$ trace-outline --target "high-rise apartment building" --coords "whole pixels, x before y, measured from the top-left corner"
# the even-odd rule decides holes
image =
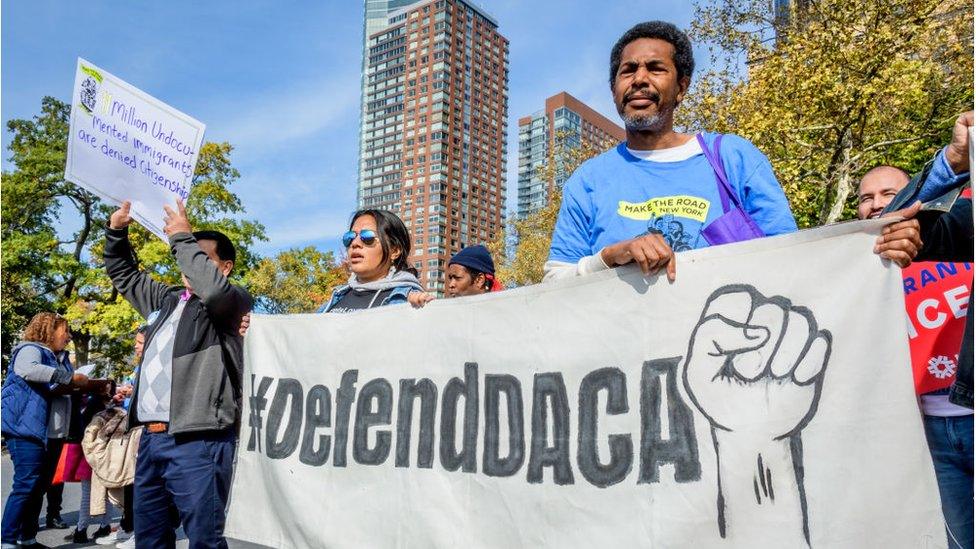
[[[504,213],[508,78],[508,41],[497,32],[497,21],[474,4],[460,0],[428,0],[414,3],[388,14],[386,24],[366,38],[358,197],[359,207],[389,209],[399,214],[414,237],[410,261],[429,290],[440,293],[444,287],[444,274],[449,257],[467,245],[489,242],[503,227]]]
[[[538,172],[545,163],[550,150],[556,146],[577,147],[583,144],[601,149],[608,143],[617,143],[625,139],[625,130],[566,92],[562,92],[546,99],[545,109],[530,116],[519,118],[518,202],[517,215],[522,218],[544,207],[547,203],[550,190],[553,185],[561,186],[570,174],[556,170],[555,179],[550,182]],[[560,138],[557,144],[557,134]]]
[[[372,35],[381,30],[389,25],[389,16],[392,12],[397,11],[412,4],[418,3],[422,0],[364,0],[364,47]],[[364,68],[365,66],[366,58],[364,54]]]
[[[364,0],[363,48],[362,53],[360,129],[359,151],[361,159],[364,146],[363,122],[365,118],[367,105],[366,98],[369,39],[371,35],[388,26],[390,14],[412,4],[417,3],[421,0]],[[361,198],[358,193],[356,198]]]

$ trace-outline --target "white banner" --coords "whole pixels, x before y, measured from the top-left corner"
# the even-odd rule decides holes
[[[127,199],[132,202],[131,215],[149,230],[164,240],[164,205],[174,206],[177,199],[187,200],[205,129],[204,124],[154,98],[79,57],[73,92],[65,178],[118,206]]]
[[[245,342],[244,406],[238,459],[227,527],[227,535],[276,547],[946,547],[936,482],[914,395],[899,269],[871,253],[881,222],[873,220],[679,254],[676,283],[627,269],[477,297],[437,301],[420,310],[397,306],[344,315],[255,316]]]

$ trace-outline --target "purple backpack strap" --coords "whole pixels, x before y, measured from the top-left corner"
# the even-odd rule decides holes
[[[711,150],[707,147],[702,135],[698,133],[697,138],[701,147],[715,174],[717,182],[717,187],[723,207],[723,214],[702,229],[702,235],[709,244],[716,245],[753,239],[763,237],[764,233],[750,216],[744,210],[738,196],[729,183],[719,151],[722,136],[718,134]]]
[[[696,137],[702,149],[704,154],[714,171],[718,182],[718,189],[722,204],[724,214],[730,212],[730,200],[737,208],[742,209],[742,205],[736,193],[729,183],[720,154],[720,146],[723,135],[719,134],[713,142],[712,150],[710,150],[705,141],[702,134],[698,133]]]

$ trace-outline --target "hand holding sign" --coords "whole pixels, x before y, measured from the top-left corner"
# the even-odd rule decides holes
[[[116,230],[126,228],[132,222],[132,218],[130,214],[131,202],[127,200],[122,203],[122,205],[111,216],[109,222],[109,227]]]
[[[955,174],[961,174],[970,170],[970,133],[974,125],[974,111],[969,111],[959,115],[954,125],[952,136],[950,143],[946,149],[945,156],[948,163]]]
[[[882,230],[881,235],[877,238],[874,252],[882,257],[895,262],[899,267],[904,268],[909,265],[922,247],[919,221],[914,218],[922,208],[922,203],[917,201],[909,207],[883,215],[882,217],[899,217],[905,220],[886,225]]]
[[[184,205],[182,200],[177,200],[177,210],[175,211],[168,206],[164,206],[164,223],[165,221],[164,230],[168,237],[178,233],[191,233],[192,229],[188,219]]]
[[[673,250],[661,234],[657,233],[651,233],[605,247],[600,253],[602,260],[610,267],[636,262],[640,267],[645,276],[651,275],[664,268],[669,281],[674,282],[676,274],[676,262]]]
[[[819,329],[811,311],[779,296],[767,298],[749,285],[731,285],[719,289],[710,296],[691,338],[684,368],[684,383],[690,398],[711,424],[719,466],[719,528],[724,538],[727,526],[734,531],[737,540],[762,538],[768,524],[759,508],[774,501],[781,520],[785,509],[799,520],[795,533],[809,540],[805,495],[802,479],[802,451],[799,433],[816,412],[832,341],[831,333]]]

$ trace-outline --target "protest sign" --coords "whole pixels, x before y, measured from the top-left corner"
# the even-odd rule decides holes
[[[65,178],[114,204],[128,200],[132,201],[131,215],[149,230],[164,240],[164,205],[174,206],[177,199],[187,200],[206,125],[154,98],[79,57],[73,91]]]
[[[946,547],[937,486],[913,389],[900,269],[871,253],[883,220],[871,220],[678,254],[677,281],[642,276],[633,266],[489,295],[434,302],[419,311],[403,305],[348,314],[253,316],[246,340],[242,428],[226,534],[276,547]]]
[[[973,272],[971,263],[929,262],[916,262],[902,271],[911,350],[911,357],[917,393],[922,394],[949,387],[955,379],[958,359],[973,282]]]

